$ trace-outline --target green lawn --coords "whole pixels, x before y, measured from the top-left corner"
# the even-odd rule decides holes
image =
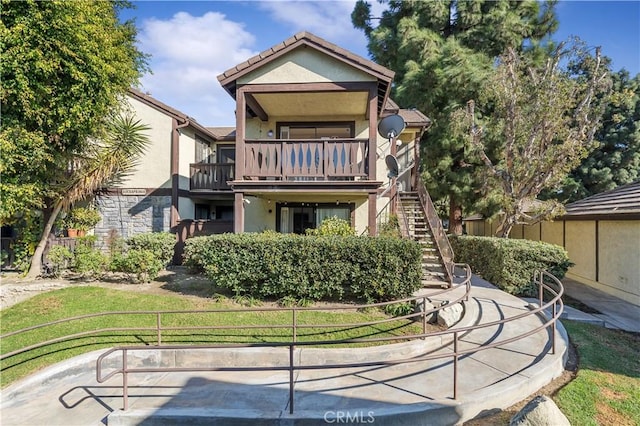
[[[82,287],[67,288],[38,295],[4,310],[0,311],[0,335],[35,325],[71,317],[94,313],[116,311],[155,311],[237,309],[241,307],[228,300],[201,299],[167,295],[153,295],[95,287]],[[265,327],[234,330],[163,331],[163,344],[211,344],[229,342],[240,343],[287,342],[292,340],[291,327],[277,329],[276,325],[289,325],[293,322],[291,312],[228,312],[222,313],[188,314],[170,314],[162,316],[162,325],[168,327],[215,325],[243,326],[260,325]],[[50,345],[8,358],[0,363],[1,386],[5,387],[14,381],[49,365],[89,351],[125,344],[156,344],[156,332],[152,330],[140,331],[111,331],[94,336],[82,337]],[[421,325],[405,320],[398,320],[370,326],[338,327],[318,327],[319,324],[360,323],[382,320],[389,318],[381,310],[371,309],[365,312],[355,311],[298,311],[297,324],[314,326],[297,330],[297,340],[301,342],[376,337],[390,337],[421,333]],[[0,352],[4,354],[23,347],[58,337],[91,330],[122,327],[155,327],[157,317],[153,314],[139,315],[123,313],[118,315],[88,318],[68,323],[59,324],[2,339]]]
[[[572,342],[576,346],[578,354],[578,372],[576,378],[564,387],[554,396],[554,400],[573,425],[616,425],[640,425],[640,335],[613,330],[587,324],[569,321],[563,321]]]

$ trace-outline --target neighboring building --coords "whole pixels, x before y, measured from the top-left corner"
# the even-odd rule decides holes
[[[417,179],[418,140],[429,125],[429,119],[417,110],[401,110],[389,97],[393,75],[392,71],[306,32],[302,32],[223,73],[217,80],[236,101],[236,127],[204,127],[192,118],[143,93],[131,89],[128,101],[138,119],[151,126],[151,145],[135,172],[117,188],[111,188],[97,200],[104,220],[94,230],[104,241],[110,233],[125,237],[142,232],[176,230],[184,238],[195,233],[254,232],[266,230],[301,233],[320,224],[324,218],[336,216],[350,221],[358,234],[376,234],[380,219],[390,211],[390,198],[395,192],[390,186],[385,158],[390,153],[397,157],[402,175],[397,179],[401,189],[411,190]],[[397,113],[405,119],[406,127],[394,142],[377,134],[379,119]]]
[[[517,225],[511,232],[511,238],[524,238],[537,241],[544,241],[562,246],[566,249],[571,260],[575,265],[567,272],[567,277],[591,286],[640,306],[640,180],[606,192],[594,195],[566,206],[566,214],[553,221],[542,222],[532,225]],[[465,219],[467,232],[471,235],[494,235],[497,223],[484,220],[478,216]]]

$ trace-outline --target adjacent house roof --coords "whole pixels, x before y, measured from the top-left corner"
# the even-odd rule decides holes
[[[235,131],[235,127],[207,127],[208,130],[215,136],[217,141],[235,141],[235,137],[236,135]]]
[[[412,127],[420,127],[424,126],[427,127],[431,124],[431,120],[425,115],[421,112],[415,108],[407,109],[401,109],[390,97],[386,103],[383,112],[387,114],[397,114],[401,116],[404,120],[407,126]]]
[[[624,185],[609,191],[597,194],[567,205],[566,210],[565,219],[593,219],[606,218],[625,219],[627,218],[640,219],[640,180]]]
[[[231,68],[218,76],[219,82],[230,95],[235,98],[236,80],[279,57],[301,46],[308,46],[335,58],[365,72],[377,77],[379,85],[379,109],[384,105],[388,96],[389,89],[395,73],[387,68],[353,53],[308,32],[304,31],[296,34],[290,38]]]
[[[205,136],[217,140],[216,135],[206,128],[198,123],[195,119],[174,108],[167,105],[149,95],[131,87],[128,92],[130,96],[151,107],[169,116],[178,120],[181,124],[187,122],[203,136]]]

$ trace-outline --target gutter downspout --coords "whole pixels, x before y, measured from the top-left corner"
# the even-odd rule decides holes
[[[179,199],[179,142],[180,134],[179,130],[190,125],[190,121],[187,119],[182,124],[178,124],[178,120],[174,117],[172,120],[171,157],[170,173],[171,175],[171,198],[170,221],[170,228],[175,228],[177,225],[180,218],[178,209]]]

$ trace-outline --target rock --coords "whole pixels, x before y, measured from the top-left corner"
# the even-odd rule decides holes
[[[414,313],[420,313],[438,308],[438,306],[434,305],[430,300],[426,299],[426,305],[421,301],[417,301],[417,302],[414,308]],[[437,311],[427,315],[427,322],[432,324],[437,322]],[[413,320],[421,322],[423,317],[419,316],[413,318],[415,319]]]
[[[509,424],[511,426],[570,426],[570,423],[551,398],[544,396],[538,396],[531,401],[519,412],[512,418]]]
[[[462,316],[464,309],[460,303],[452,304],[446,304],[443,308],[438,311],[437,320],[438,325],[444,326],[448,328],[452,326],[460,320]]]

